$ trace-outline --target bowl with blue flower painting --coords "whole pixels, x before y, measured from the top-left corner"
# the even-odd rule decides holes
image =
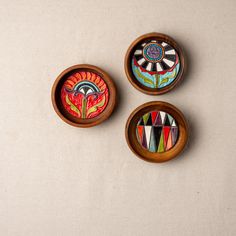
[[[160,33],[150,33],[139,37],[131,44],[127,51],[125,58],[125,68],[126,74],[129,80],[133,86],[142,92],[153,95],[157,95],[165,93],[169,91],[174,88],[183,76],[184,71],[185,61],[182,50],[175,40],[168,36]]]

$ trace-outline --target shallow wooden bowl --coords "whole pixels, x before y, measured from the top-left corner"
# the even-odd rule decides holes
[[[126,53],[125,58],[124,65],[126,74],[128,79],[133,86],[140,91],[146,94],[153,95],[158,95],[163,94],[173,89],[180,81],[183,77],[183,76],[185,69],[185,60],[184,56],[183,51],[174,39],[164,34],[158,33],[148,33],[137,38],[129,47]],[[165,87],[156,88],[153,88],[146,86],[139,81],[138,80],[134,74],[132,68],[132,59],[137,47],[143,44],[149,44],[151,40],[155,40],[158,42],[164,42],[171,46],[176,52],[178,56],[178,58],[180,65],[178,73],[173,82],[172,82],[168,85],[167,83]],[[159,61],[157,61],[152,63],[152,68],[157,67],[155,63]],[[160,47],[163,49],[163,54],[164,54],[162,58],[163,59],[165,55],[165,51],[164,47]],[[147,71],[143,70],[148,73],[151,71]],[[142,57],[144,53],[142,50]],[[143,63],[148,63],[147,61]]]
[[[56,112],[62,120],[69,124],[73,126],[86,128],[87,127],[91,127],[99,124],[108,118],[111,114],[115,106],[116,102],[116,89],[114,84],[112,80],[108,74],[101,69],[95,66],[86,64],[82,64],[73,66],[65,70],[58,76],[53,85],[51,93],[51,97],[53,106]],[[83,111],[79,108],[75,107],[73,103],[69,100],[65,100],[70,104],[71,108],[66,109],[65,103],[62,96],[62,90],[65,83],[69,77],[75,75],[78,71],[78,76],[85,75],[89,75],[89,81],[84,76],[83,82],[87,83],[88,85],[84,85],[83,89],[78,90],[78,86],[76,84],[76,78],[68,83],[71,88],[70,94],[74,92],[74,96],[83,96],[83,102],[86,102],[89,95],[94,96],[92,99],[95,101],[97,97],[101,96],[103,91],[92,91],[93,88],[99,88],[95,83],[98,81],[104,81],[104,83],[101,82],[100,85],[105,83],[108,90],[109,96],[106,103],[104,110],[94,117],[86,117],[87,102],[83,107]],[[96,75],[101,80],[90,79],[92,75]],[[92,107],[92,111],[100,109],[99,105]],[[86,115],[81,117],[81,112]],[[90,85],[91,89],[88,93],[89,88]],[[77,86],[77,90],[73,89]],[[101,107],[101,101],[100,104]]]
[[[174,106],[168,103],[160,101],[155,101],[153,102],[149,102],[142,105],[137,108],[132,112],[127,121],[125,129],[125,134],[128,145],[134,154],[135,154],[140,158],[146,161],[159,163],[160,162],[164,162],[172,159],[178,155],[184,148],[187,142],[188,138],[188,132],[187,123],[182,113]],[[177,140],[172,148],[166,151],[160,153],[156,152],[152,152],[144,148],[140,143],[137,136],[137,126],[139,121],[142,116],[152,111],[161,111],[168,114],[173,117],[177,124],[178,128],[178,136]]]

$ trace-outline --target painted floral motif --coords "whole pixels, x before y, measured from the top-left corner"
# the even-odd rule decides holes
[[[109,97],[109,93],[108,88],[105,82],[99,75],[92,72],[83,71],[79,71],[72,74],[68,78],[63,85],[61,92],[61,96],[62,102],[66,110],[72,115],[78,118],[88,119],[93,118],[99,115],[106,108],[108,101]]]
[[[177,76],[180,69],[180,64],[179,57],[175,49],[171,46],[165,42],[159,42],[155,40],[152,40],[137,46],[134,53],[132,60],[132,69],[133,73],[139,82],[144,85],[151,88],[156,88],[160,89],[165,87],[169,85],[174,81]]]

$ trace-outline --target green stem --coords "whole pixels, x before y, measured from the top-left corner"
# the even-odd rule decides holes
[[[156,80],[155,87],[158,88],[159,76],[157,73],[155,76]]]
[[[86,110],[87,104],[87,100],[88,99],[84,98],[82,100],[82,118],[86,118]]]

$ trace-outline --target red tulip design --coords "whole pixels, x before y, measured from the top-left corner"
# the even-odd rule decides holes
[[[72,115],[78,118],[88,119],[93,118],[100,114],[106,107],[108,102],[109,96],[109,92],[106,84],[102,78],[98,75],[92,72],[82,71],[76,72],[68,77],[63,86],[61,92],[61,96],[62,102],[66,110]]]

